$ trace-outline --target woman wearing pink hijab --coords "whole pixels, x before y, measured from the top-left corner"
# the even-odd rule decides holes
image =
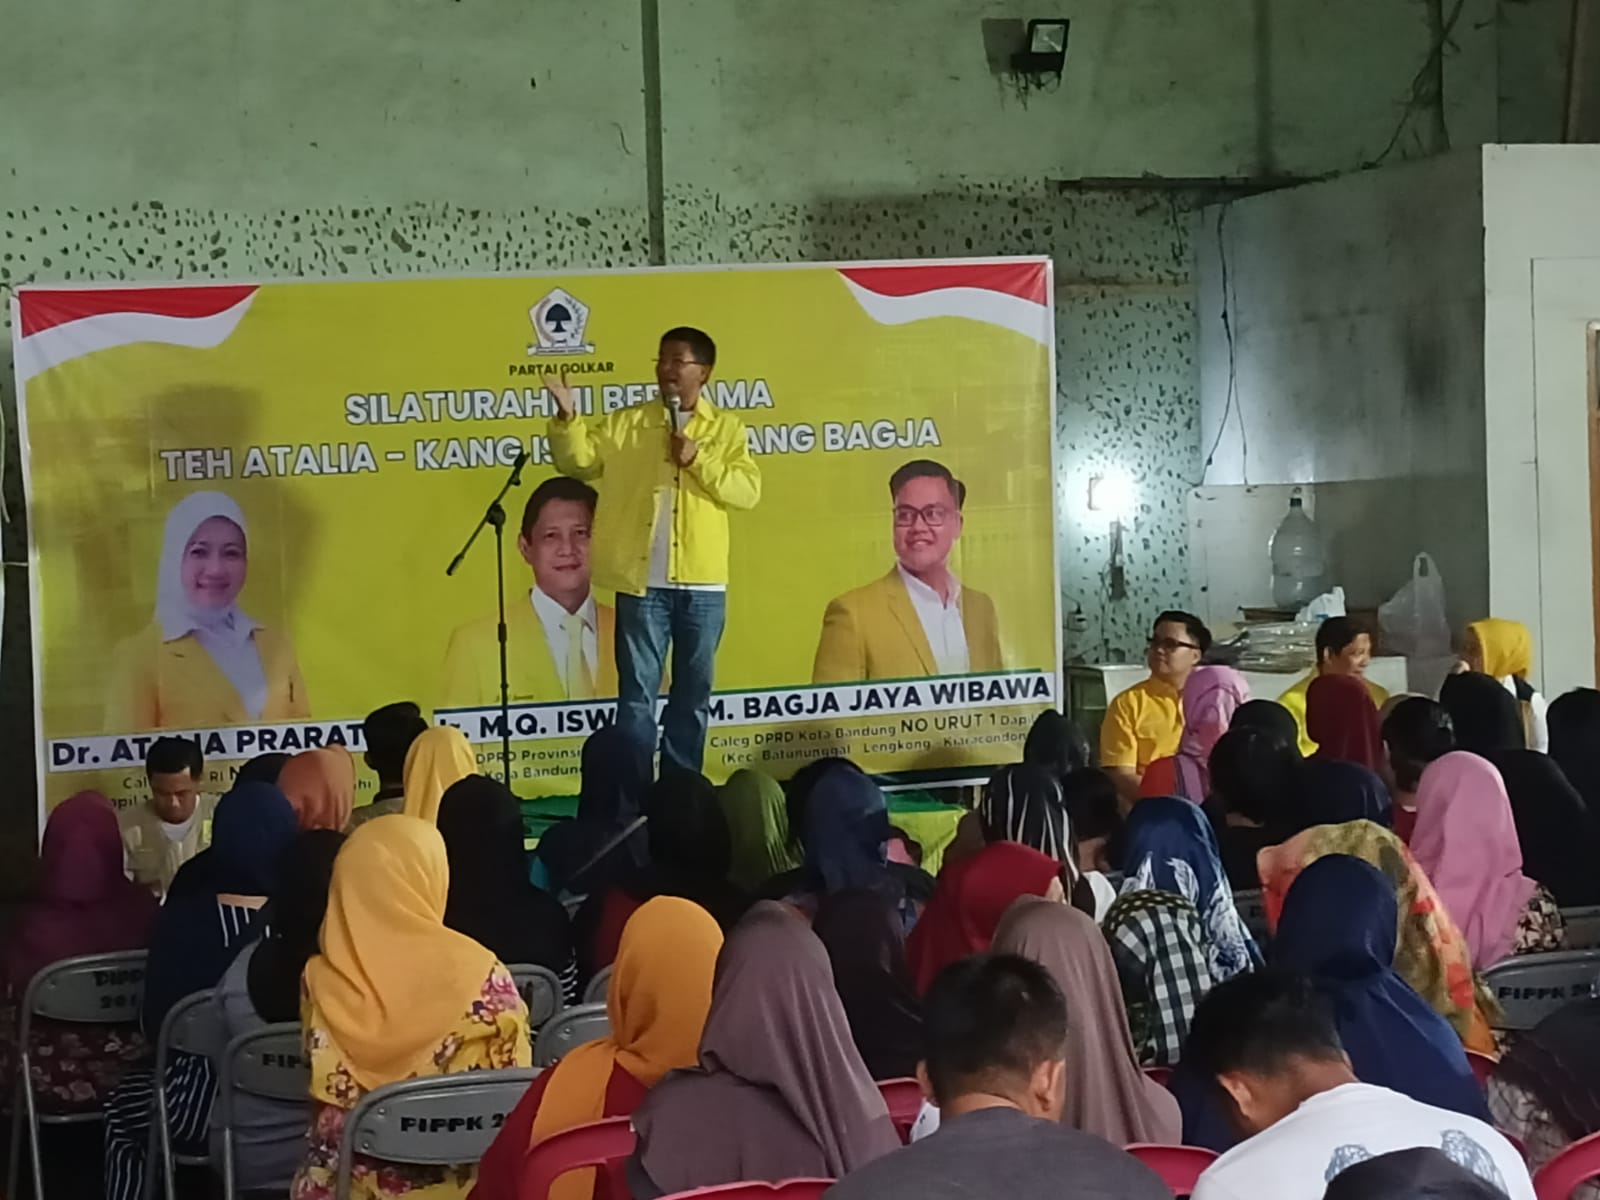
[[[1498,770],[1484,758],[1458,750],[1433,761],[1422,774],[1417,793],[1417,821],[1409,846],[1469,945],[1474,969],[1479,972],[1514,954],[1560,949],[1565,939],[1560,911],[1546,889],[1522,873],[1522,855],[1506,789]]]
[[[1174,761],[1176,780],[1173,794],[1197,804],[1203,804],[1210,792],[1209,761],[1213,748],[1227,730],[1235,711],[1250,699],[1248,683],[1238,671],[1226,666],[1200,666],[1190,673],[1182,691],[1183,732]]]

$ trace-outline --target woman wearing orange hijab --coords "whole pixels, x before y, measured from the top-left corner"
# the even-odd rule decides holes
[[[606,999],[612,1033],[577,1048],[537,1079],[509,1116],[480,1163],[477,1184],[469,1200],[516,1200],[524,1159],[530,1148],[561,1131],[607,1117],[631,1114],[653,1085],[671,1069],[693,1067],[710,1002],[714,968],[724,937],[708,911],[682,898],[662,896],[649,900],[631,915],[623,931]],[[551,1200],[627,1200],[609,1195],[609,1180],[592,1170],[564,1174],[551,1190]]]
[[[301,830],[328,830],[342,833],[350,823],[356,784],[355,762],[348,750],[340,745],[306,751],[294,756],[280,770],[277,783],[295,811]]]

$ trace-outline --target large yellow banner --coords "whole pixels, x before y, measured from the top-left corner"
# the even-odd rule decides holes
[[[720,349],[705,397],[740,420],[760,479],[760,503],[731,515],[726,629],[719,648],[705,771],[715,779],[751,764],[783,777],[819,754],[845,754],[878,773],[981,767],[1015,759],[1030,718],[1057,699],[1059,664],[1053,504],[1053,344],[1048,260],[1006,259],[331,283],[22,289],[13,316],[33,546],[33,622],[44,803],[93,786],[124,806],[145,793],[142,755],[156,730],[199,738],[215,788],[253,754],[340,742],[360,754],[362,717],[381,704],[408,698],[468,732],[486,772],[499,773],[500,723],[494,539],[482,536],[453,577],[444,570],[523,450],[530,460],[507,497],[504,554],[514,784],[525,795],[573,792],[582,736],[615,716],[614,597],[590,586],[592,516],[623,481],[558,482],[548,434],[556,405],[543,377],[565,373],[585,415],[659,403],[653,367],[662,331],[682,324],[708,331]]]

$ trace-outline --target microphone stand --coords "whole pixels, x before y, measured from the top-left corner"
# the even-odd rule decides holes
[[[508,790],[512,790],[507,652],[507,630],[504,583],[503,532],[506,516],[501,502],[511,488],[521,485],[520,474],[528,459],[527,450],[520,450],[508,477],[461,549],[451,561],[446,571],[447,576],[453,576],[485,526],[493,526],[495,534],[498,623],[497,629],[499,658],[500,708],[502,732],[502,779]]]

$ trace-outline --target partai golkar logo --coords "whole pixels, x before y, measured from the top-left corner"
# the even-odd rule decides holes
[[[594,354],[595,346],[584,341],[590,309],[567,290],[558,287],[547,293],[528,312],[537,341],[526,348],[528,356],[553,356]]]

